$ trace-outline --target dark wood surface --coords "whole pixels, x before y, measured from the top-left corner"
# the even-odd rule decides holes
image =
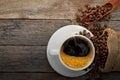
[[[64,77],[56,73],[50,66],[47,60],[46,55],[46,48],[48,41],[51,36],[55,31],[63,26],[70,24],[78,24],[73,20],[66,19],[59,20],[61,19],[55,20],[57,19],[49,20],[44,20],[40,19],[42,20],[0,20],[0,80],[47,80],[51,79],[52,80],[83,80],[85,79],[84,76],[75,78],[70,78]],[[103,79],[104,80],[120,80],[120,73],[118,72],[111,72],[109,73],[101,74],[101,76]],[[120,23],[119,19],[117,20],[112,20],[109,22],[101,22],[101,24],[106,23],[112,28],[116,30],[120,30]]]
[[[74,19],[75,19],[75,12],[76,14],[78,8],[83,8],[83,5],[88,4],[92,5],[93,6],[99,4],[103,4],[109,0],[1,0],[0,3],[0,54],[0,80],[50,80],[85,80],[85,77],[83,76],[75,78],[70,78],[62,76],[56,73],[50,66],[47,60],[46,53],[46,49],[49,38],[51,37],[54,32],[63,26],[73,24],[77,24]],[[100,22],[101,24],[106,23],[112,28],[119,31],[120,29],[120,8],[119,8],[113,12],[112,13],[112,18],[110,22]],[[101,76],[104,80],[120,80],[120,72],[111,72],[107,73],[102,73]]]
[[[77,24],[76,22],[69,20],[0,20],[0,45],[8,45],[19,46],[23,45],[26,46],[46,46],[48,42],[49,39],[54,32],[61,27],[67,25],[73,24]],[[119,25],[120,27],[120,25],[119,21],[113,21],[115,20],[108,22],[101,22],[101,24],[106,23],[110,26],[108,27],[114,28],[112,29],[120,30]]]

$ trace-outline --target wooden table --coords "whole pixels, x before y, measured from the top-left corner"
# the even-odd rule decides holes
[[[78,7],[80,7],[86,3],[90,3],[91,5],[102,4],[108,0],[73,0],[50,0],[52,1],[46,0],[47,1],[41,0],[30,0],[32,1],[24,0],[3,0],[1,1],[0,2],[0,80],[50,80],[85,80],[84,76],[75,78],[70,78],[64,77],[56,73],[50,66],[47,60],[46,55],[46,48],[48,41],[51,36],[55,31],[63,26],[71,24],[77,24],[74,19],[75,19],[75,11],[76,11]],[[112,28],[116,30],[120,30],[120,8],[117,9],[117,10],[112,13],[112,20],[109,22],[101,22],[101,24],[103,23],[107,23]],[[105,73],[101,74],[101,77],[105,80],[120,80],[120,72],[112,72],[110,73]]]

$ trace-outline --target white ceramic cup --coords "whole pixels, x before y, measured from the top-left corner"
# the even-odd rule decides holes
[[[60,61],[62,64],[62,65],[71,70],[78,71],[88,68],[92,63],[94,59],[95,55],[95,49],[93,44],[91,40],[88,38],[82,35],[73,35],[71,36],[63,41],[64,42],[60,44],[59,49],[54,49],[50,50],[51,55],[54,56],[58,56]],[[80,68],[74,68],[70,67],[63,62],[61,58],[60,53],[61,48],[66,40],[70,39],[72,37],[79,37],[84,40],[87,41],[90,46],[91,49],[93,53],[92,52],[93,55],[91,59],[88,64],[84,67]]]

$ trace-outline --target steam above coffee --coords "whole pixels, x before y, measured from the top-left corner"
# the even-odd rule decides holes
[[[89,54],[90,48],[88,44],[88,42],[83,39],[79,37],[73,37],[64,42],[63,47],[63,52],[68,55],[72,56],[81,57],[87,56]]]

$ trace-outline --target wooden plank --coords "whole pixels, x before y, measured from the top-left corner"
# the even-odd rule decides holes
[[[51,73],[3,73],[0,75],[0,79],[3,80],[47,80],[51,79],[52,80],[56,80],[60,79],[65,80],[65,78],[61,76],[57,75],[59,74]]]
[[[46,56],[46,47],[44,46],[0,46],[0,72],[54,72],[48,63]]]
[[[71,21],[69,20],[31,20],[33,21],[29,20],[0,20],[0,45],[47,45],[49,39],[52,34],[59,28],[66,25],[71,24]]]
[[[111,20],[120,20],[120,16],[119,18],[120,14],[120,8],[119,6],[116,10],[111,13],[111,17],[112,15]]]
[[[0,20],[0,45],[30,45],[28,46],[33,45],[40,45],[38,46],[42,45],[46,46],[48,42],[48,41],[51,36],[55,31],[63,26],[73,24],[78,24],[69,20]],[[117,30],[120,30],[120,22],[118,21],[111,21],[108,23],[107,21],[106,23],[109,24],[110,27]],[[101,24],[102,24],[106,22],[101,22]]]
[[[83,76],[74,78],[71,78],[65,77],[55,73],[0,73],[0,79],[3,80],[50,80],[48,79],[55,80],[84,80],[87,79]],[[103,79],[101,80],[120,80],[120,73],[118,72],[110,72],[112,73],[108,73],[102,74],[101,78]]]
[[[99,4],[103,4],[109,0],[96,0],[98,1],[94,0],[1,0],[0,3],[0,18],[8,19],[9,18],[19,18],[40,19],[75,19],[75,15],[78,8],[82,8],[85,4],[89,4],[93,6]],[[116,20],[120,20],[120,17],[117,16],[120,16],[120,7],[118,10],[113,13],[113,19]]]
[[[58,74],[54,73],[0,73],[0,79],[3,80],[85,80],[85,77],[84,77],[70,78],[62,76]]]
[[[120,80],[120,72],[112,72],[108,73],[103,73],[101,74],[102,80]]]

